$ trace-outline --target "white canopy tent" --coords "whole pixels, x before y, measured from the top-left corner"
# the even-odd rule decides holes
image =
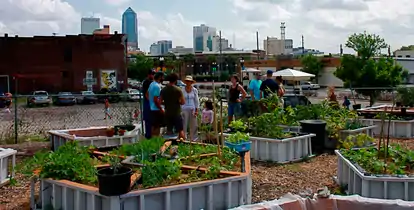
[[[242,72],[253,73],[259,73],[262,71],[254,68],[245,68],[247,69],[242,70]]]
[[[286,69],[282,70],[274,72],[272,76],[277,77],[277,76],[281,76],[283,80],[300,81],[306,80],[310,80],[311,77],[315,77],[315,75],[300,71],[292,69]]]

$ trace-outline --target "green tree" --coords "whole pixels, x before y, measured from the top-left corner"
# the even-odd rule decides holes
[[[403,46],[398,50],[414,50],[414,45],[410,45],[408,46]]]
[[[399,65],[395,64],[394,59],[387,57],[381,57],[374,59],[373,56],[378,55],[381,49],[387,46],[385,40],[374,34],[367,34],[366,32],[363,34],[354,34],[349,37],[347,44],[347,46],[358,52],[358,56],[349,55],[345,55],[342,57],[341,64],[336,70],[335,75],[339,78],[344,81],[346,87],[352,86],[359,93],[370,97],[370,104],[372,107],[381,91],[381,87],[386,88],[392,88],[398,86],[407,77],[408,72]]]
[[[317,57],[311,54],[307,54],[309,55],[304,55],[300,60],[303,67],[303,71],[315,75],[315,82],[318,83],[318,79],[320,74],[323,69],[323,64],[320,58]]]
[[[128,73],[128,77],[134,79],[141,81],[145,79],[147,77],[148,71],[154,68],[154,60],[144,55],[138,54],[140,55],[134,55],[129,63],[128,70],[127,68]]]
[[[345,45],[347,47],[352,49],[356,52],[358,53],[358,57],[365,59],[365,60],[377,55],[380,55],[381,51],[381,49],[385,48],[389,47],[388,46],[383,38],[382,39],[379,35],[373,34],[369,34],[366,32],[362,33],[355,33],[350,36],[349,37]]]

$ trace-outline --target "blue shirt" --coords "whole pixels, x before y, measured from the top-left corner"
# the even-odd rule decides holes
[[[161,88],[161,84],[155,81],[151,83],[148,90],[148,94],[149,98],[150,108],[152,111],[156,111],[160,109],[156,106],[156,105],[154,101],[154,97],[158,97],[160,96]]]
[[[254,79],[250,81],[249,89],[253,92],[254,96],[255,101],[256,100],[260,100],[260,87],[262,83],[262,81],[260,80]]]

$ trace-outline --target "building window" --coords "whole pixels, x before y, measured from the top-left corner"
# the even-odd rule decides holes
[[[400,55],[396,56],[401,58],[403,56]]]
[[[64,49],[64,61],[67,62],[72,62],[72,48],[68,47]]]
[[[411,56],[410,55],[406,55],[406,58],[410,58]]]

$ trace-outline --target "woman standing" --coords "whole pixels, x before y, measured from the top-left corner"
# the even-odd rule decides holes
[[[278,92],[278,96],[282,107],[284,107],[284,101],[283,97],[285,93],[285,89],[283,85],[283,80],[281,76],[277,76],[279,77],[276,77],[276,82],[278,83],[279,87]]]
[[[241,101],[243,101],[244,100],[246,96],[246,92],[243,87],[239,84],[239,80],[238,76],[234,75],[231,78],[231,86],[229,87],[228,96],[228,123],[230,124],[233,119],[233,116],[239,116],[241,111]],[[240,93],[242,94],[240,99]]]
[[[199,106],[199,98],[198,91],[193,85],[195,82],[192,77],[193,76],[186,76],[184,83],[187,85],[182,89],[185,102],[184,106],[183,104],[182,106],[182,110],[183,124],[184,132],[186,135],[186,139],[190,139],[190,140],[195,141],[197,140],[198,126],[197,118]],[[188,138],[187,131],[190,137]],[[189,131],[188,129],[189,126]]]

